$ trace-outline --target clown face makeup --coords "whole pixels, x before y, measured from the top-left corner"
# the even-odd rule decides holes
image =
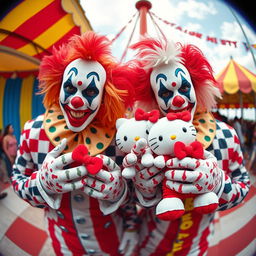
[[[188,70],[183,65],[179,63],[163,65],[158,67],[154,68],[150,76],[151,86],[153,90],[159,107],[162,113],[165,115],[170,112],[174,112],[189,111],[193,117],[195,111],[196,105],[196,97],[195,92]]]
[[[102,65],[95,61],[87,61],[80,59],[76,59],[67,66],[64,72],[63,79],[61,87],[59,101],[60,99],[60,105],[66,121],[67,125],[69,129],[75,132],[79,132],[83,130],[93,119],[99,110],[102,98],[103,90],[106,79],[106,73]]]

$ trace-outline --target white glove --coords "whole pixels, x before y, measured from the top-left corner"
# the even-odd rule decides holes
[[[123,234],[123,235],[119,248],[119,252],[124,255],[126,256],[130,256],[134,254],[136,249],[138,245],[139,238],[138,234],[136,230],[132,231],[125,231]]]
[[[97,199],[103,200],[107,200],[113,202],[118,201],[124,192],[125,186],[124,182],[121,176],[121,171],[119,166],[110,158],[104,155],[96,156],[102,158],[103,162],[103,168],[95,175],[89,175],[84,179],[85,185],[82,189],[85,193]]]
[[[127,178],[125,179],[130,179],[134,177],[136,172],[136,165],[138,161],[138,157],[139,158],[145,153],[147,146],[147,142],[145,138],[140,138],[135,144],[131,150],[131,152],[124,157],[122,164],[124,168],[122,172],[123,177]]]
[[[141,205],[145,207],[150,207],[156,204],[160,201],[162,196],[161,193],[161,186],[158,186],[162,181],[164,178],[164,173],[162,169],[159,169],[154,166],[147,168],[142,167],[144,168],[143,169],[139,171],[137,171],[135,177],[132,179],[135,187],[135,192],[138,199]]]
[[[84,179],[87,172],[86,168],[83,165],[71,168],[64,169],[64,167],[74,162],[71,156],[71,153],[67,153],[62,155],[61,154],[65,148],[67,140],[63,139],[52,151],[48,153],[42,165],[42,167],[39,171],[39,180],[42,186],[46,193],[50,195],[55,194],[60,194],[68,192],[82,188],[84,185]]]
[[[197,159],[186,157],[184,159],[180,160],[176,158],[173,158],[167,161],[166,165],[169,170],[165,174],[167,180],[166,184],[169,188],[181,193],[187,193],[200,194],[213,191],[217,194],[222,186],[223,172],[217,165],[217,160],[214,155],[209,152],[205,150],[204,153],[204,159]]]

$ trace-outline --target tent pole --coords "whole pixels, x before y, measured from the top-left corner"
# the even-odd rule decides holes
[[[243,122],[244,115],[243,100],[243,96],[241,91],[239,91],[240,106],[241,114],[241,122]]]
[[[151,9],[152,5],[148,0],[138,0],[135,5],[138,10],[140,14],[140,34],[141,36],[145,36],[147,33],[147,18],[148,10]]]
[[[252,49],[251,45],[247,36],[242,26],[242,25],[239,20],[235,13],[231,7],[227,5],[230,11],[236,20],[238,24],[239,25],[242,32],[246,41],[248,49],[249,49],[252,56],[255,67],[256,67],[256,60],[253,52]]]

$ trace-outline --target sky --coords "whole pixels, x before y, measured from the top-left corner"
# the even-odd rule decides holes
[[[227,65],[231,57],[238,63],[256,74],[256,64],[253,60],[251,52],[247,50],[244,44],[246,40],[241,29],[231,11],[229,6],[225,1],[215,0],[149,0],[152,4],[151,12],[155,22],[167,38],[177,42],[194,44],[200,48],[207,58],[212,66],[215,75],[218,75]],[[120,60],[126,49],[133,30],[135,28],[131,43],[137,42],[140,38],[139,29],[139,20],[136,26],[138,10],[135,7],[137,0],[80,0],[81,4],[90,23],[94,31],[106,36],[111,40],[125,27],[124,31],[113,43],[112,50],[114,55]],[[232,9],[242,25],[250,44],[256,44],[256,38],[255,29],[247,21],[247,17],[240,16],[240,13]],[[147,19],[148,32],[149,36],[158,37],[159,35],[149,15]],[[244,110],[244,119],[256,120],[256,109]],[[222,113],[232,119],[236,116],[241,117],[242,112],[229,110],[228,114],[224,109]],[[133,52],[129,49],[125,56],[124,61],[128,60],[133,57]],[[208,37],[215,38],[217,43],[214,43],[207,40]],[[253,54],[256,55],[256,49],[252,49]]]
[[[197,45],[203,52],[211,64],[216,74],[222,71],[228,63],[231,56],[237,62],[256,74],[255,64],[250,51],[247,51],[243,43],[246,41],[242,32],[239,26],[226,3],[222,1],[216,0],[150,0],[152,7],[150,10],[155,21],[167,38],[176,41],[174,42],[191,43]],[[136,28],[131,43],[133,43],[139,40],[139,21],[135,26],[137,11],[135,7],[136,0],[82,0],[81,4],[84,9],[94,31],[105,35],[112,40],[125,25],[126,28],[119,38],[114,41],[112,49],[115,56],[120,60],[126,48],[134,27]],[[256,35],[251,26],[247,23],[246,18],[242,17],[239,13],[235,12],[237,17],[241,23],[246,34],[251,44],[256,44]],[[148,29],[149,36],[157,37],[158,35],[149,15],[147,19]],[[134,55],[129,49],[125,59],[126,61]],[[214,43],[207,40],[208,37],[215,38],[217,43]],[[256,49],[252,49],[253,53],[256,54]],[[164,23],[162,20],[166,20],[168,24]],[[132,22],[128,23],[131,18]]]

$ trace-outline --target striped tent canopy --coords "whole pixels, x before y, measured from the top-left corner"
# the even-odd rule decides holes
[[[227,66],[216,76],[216,80],[218,81],[223,98],[223,99],[218,102],[218,108],[255,108],[256,104],[255,98],[256,88],[256,75],[251,72],[247,69],[236,62],[231,58]]]
[[[42,104],[42,96],[37,95],[38,87],[37,75],[39,66],[42,59],[45,55],[50,55],[53,47],[57,47],[68,40],[73,34],[81,34],[92,28],[83,11],[78,0],[66,1],[68,0],[46,0],[42,1],[36,0],[30,0],[20,1],[6,1],[7,6],[1,6],[0,23],[0,129],[11,123],[14,129],[17,140],[25,122],[44,112],[44,108]],[[2,13],[4,8],[5,14]]]
[[[7,14],[1,17],[0,26],[0,72],[26,71],[37,70],[43,56],[50,54],[53,46],[58,46],[67,40],[71,36],[75,34],[80,34],[92,28],[77,0],[72,1],[60,0],[47,0],[41,1],[27,0],[25,1],[17,1],[9,7]]]

